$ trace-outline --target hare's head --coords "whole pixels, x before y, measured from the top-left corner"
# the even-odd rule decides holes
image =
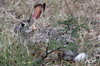
[[[17,33],[28,33],[34,30],[35,28],[33,24],[35,19],[38,19],[42,13],[45,9],[45,5],[46,5],[44,2],[43,4],[39,4],[35,5],[32,11],[30,18],[28,20],[24,20],[16,26],[15,25],[14,32]]]

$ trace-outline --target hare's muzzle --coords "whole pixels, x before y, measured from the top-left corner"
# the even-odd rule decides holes
[[[19,26],[17,26],[19,25],[15,26],[14,31],[16,33],[20,32],[19,31]]]

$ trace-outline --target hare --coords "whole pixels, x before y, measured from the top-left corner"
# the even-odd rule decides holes
[[[44,42],[42,43],[48,43],[50,39],[54,39],[52,38],[59,40],[63,40],[58,37],[62,36],[60,37],[63,38],[64,41],[67,41],[65,43],[68,41],[73,41],[70,36],[69,37],[66,33],[65,35],[64,32],[61,31],[65,28],[57,27],[46,27],[38,29],[36,26],[35,28],[34,21],[39,18],[44,11],[45,9],[46,4],[44,2],[43,4],[39,4],[35,5],[32,13],[31,14],[30,18],[28,20],[24,20],[20,23],[14,28],[14,32],[16,33],[25,40],[30,39],[32,39],[32,41],[33,44],[36,43],[42,42],[40,43]],[[63,35],[61,35],[62,33]]]
[[[33,47],[32,46],[39,44],[46,44],[50,42],[50,40],[55,40],[62,44],[62,46],[67,46],[67,42],[74,42],[74,38],[67,34],[63,31],[61,31],[65,28],[57,27],[49,27],[39,28],[39,29],[34,26],[34,21],[39,18],[44,11],[45,9],[46,4],[44,2],[43,4],[39,4],[35,5],[32,13],[31,14],[30,18],[28,20],[24,20],[20,23],[14,28],[14,32],[18,34],[19,38],[20,36],[22,40],[25,44],[25,45]],[[74,50],[73,53],[76,53],[74,55],[76,56],[77,55],[77,51]],[[47,53],[47,50],[42,49],[40,50],[43,50],[43,54],[44,52]],[[68,52],[69,54],[65,54],[67,55],[65,56],[70,55],[70,52],[72,53],[72,51]],[[39,53],[41,52],[37,52],[35,53]],[[33,52],[35,55],[34,51]],[[67,58],[66,60],[68,60]],[[40,49],[40,46],[39,47]]]

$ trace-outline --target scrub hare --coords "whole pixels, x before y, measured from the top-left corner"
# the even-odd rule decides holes
[[[29,19],[27,20],[25,20],[23,21],[14,28],[14,32],[18,34],[18,36],[20,36],[23,41],[26,42],[26,45],[33,46],[39,44],[43,44],[47,43],[45,44],[49,43],[50,40],[55,40],[59,42],[63,46],[68,46],[66,45],[68,41],[69,42],[74,42],[74,39],[71,37],[72,36],[67,34],[63,31],[61,31],[65,28],[57,27],[46,27],[37,29],[34,25],[33,22],[34,24],[34,20],[38,19],[45,9],[46,4],[44,2],[43,4],[39,4],[35,5],[33,10],[34,12],[33,11]],[[75,53],[75,57],[77,54],[77,49],[73,51],[71,51]],[[43,51],[46,52],[47,50],[44,51],[44,48]],[[35,54],[37,53],[34,53],[34,50],[33,53]],[[75,61],[77,59],[76,57]],[[70,54],[69,51],[68,53]]]
[[[16,33],[26,41],[25,39],[29,40],[29,42],[31,38],[32,40],[33,45],[35,43],[41,43],[39,42],[44,43],[48,43],[50,39],[53,39],[62,40],[62,38],[65,43],[68,41],[72,41],[71,37],[66,34],[65,34],[62,32],[60,31],[64,29],[60,27],[46,27],[38,29],[35,27],[33,23],[34,23],[34,20],[38,19],[45,9],[46,4],[44,3],[42,4],[38,4],[34,6],[33,12],[28,20],[24,20],[14,28],[14,32]],[[62,34],[64,35],[61,35]]]

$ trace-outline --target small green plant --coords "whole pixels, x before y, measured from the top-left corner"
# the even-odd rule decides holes
[[[83,28],[84,29],[88,31],[89,29],[86,23],[85,24],[85,20],[81,19],[83,20],[80,19],[80,20],[77,18],[73,17],[69,17],[67,20],[63,21],[58,21],[58,25],[65,25],[64,28],[66,28],[62,31],[65,31],[67,33],[69,31],[71,31],[71,36],[75,38],[78,38],[79,36],[78,32]]]
[[[57,50],[59,48],[63,47],[63,43],[64,42],[60,43],[56,40],[51,40],[49,43],[49,50]]]

